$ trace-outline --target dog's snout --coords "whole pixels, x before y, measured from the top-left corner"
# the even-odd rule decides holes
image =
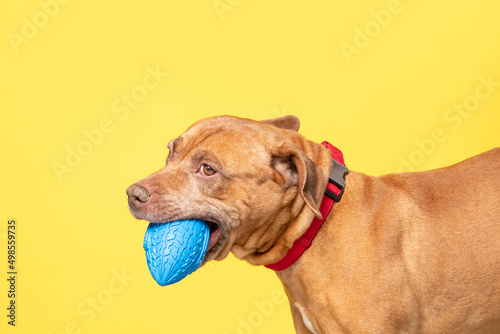
[[[136,184],[134,184],[127,188],[126,192],[129,198],[129,203],[138,204],[143,204],[148,202],[151,196],[147,189],[143,187]]]

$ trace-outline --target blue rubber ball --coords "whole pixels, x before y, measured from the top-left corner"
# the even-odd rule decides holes
[[[165,223],[150,223],[146,232],[143,246],[146,252],[146,257],[149,270],[151,274],[157,283],[162,286],[173,284],[181,280],[198,269],[206,253],[210,234],[210,230],[206,222],[199,220],[184,220]]]

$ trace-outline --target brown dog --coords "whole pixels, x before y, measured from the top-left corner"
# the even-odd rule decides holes
[[[329,214],[310,247],[292,266],[278,273],[289,299],[297,333],[500,333],[500,149],[497,148],[452,166],[427,172],[395,174],[373,177],[351,171],[346,176],[345,193]],[[165,222],[189,218],[207,220],[211,226],[209,246],[204,262],[224,259],[231,250],[236,257],[255,265],[266,265],[282,259],[293,244],[308,228],[315,216],[321,216],[318,207],[322,200],[332,164],[330,151],[322,145],[307,140],[298,134],[299,120],[292,115],[262,122],[228,116],[222,116],[202,120],[194,124],[183,134],[169,144],[170,152],[164,168],[127,188],[130,210],[135,217],[153,222]]]

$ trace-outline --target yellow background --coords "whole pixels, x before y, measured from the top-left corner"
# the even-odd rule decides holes
[[[238,261],[232,256],[222,262],[211,263],[176,285],[160,288],[148,274],[142,243],[147,223],[133,219],[127,209],[125,187],[162,166],[167,152],[166,144],[199,118],[226,113],[260,120],[295,113],[302,121],[301,133],[316,141],[328,140],[343,150],[349,169],[376,175],[400,171],[403,160],[413,164],[405,169],[425,170],[451,164],[500,145],[500,26],[498,1],[300,1],[211,0],[201,1],[67,1],[0,1],[0,145],[2,158],[0,184],[1,333],[293,333],[293,328],[287,302],[270,298],[283,290],[274,272]],[[7,326],[7,220],[17,219],[17,327]],[[53,164],[66,165],[67,152],[79,148],[87,155],[58,177]],[[89,147],[84,132],[95,133],[103,121],[109,126],[100,141]],[[141,100],[125,116],[121,96],[134,93]],[[152,69],[168,74],[154,88],[144,91],[144,79],[150,88],[155,85],[147,76]],[[470,102],[468,116],[460,116],[449,107]],[[488,96],[479,78],[496,82]],[[348,45],[358,51],[348,55],[341,50]]]

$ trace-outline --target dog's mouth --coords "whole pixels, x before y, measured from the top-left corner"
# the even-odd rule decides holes
[[[174,221],[175,220],[192,219],[201,220],[205,221],[208,225],[210,233],[209,238],[207,249],[203,260],[200,267],[206,263],[216,258],[221,252],[226,245],[229,239],[229,229],[224,226],[228,226],[227,225],[212,218],[196,216],[187,216],[183,217],[175,217]],[[154,221],[150,220],[151,223],[167,223],[174,220],[155,219]]]
[[[218,257],[225,246],[229,239],[229,232],[225,225],[211,219],[204,219],[207,223],[210,229],[210,233],[209,240],[206,253],[200,267],[206,263]]]
[[[221,234],[221,228],[220,228],[218,223],[207,221],[210,230],[210,234],[209,241],[207,248],[207,252],[211,250],[216,244],[220,238]]]

